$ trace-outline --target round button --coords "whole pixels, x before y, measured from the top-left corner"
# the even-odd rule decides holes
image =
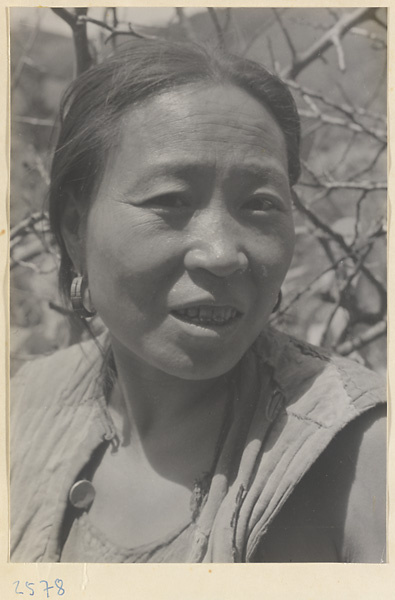
[[[80,480],[75,483],[71,488],[69,494],[69,499],[72,505],[77,508],[82,509],[87,509],[92,503],[95,497],[95,490],[93,484],[88,480]]]

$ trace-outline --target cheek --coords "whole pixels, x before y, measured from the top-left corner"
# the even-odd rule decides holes
[[[98,310],[113,310],[114,304],[120,308],[124,300],[130,306],[131,301],[142,313],[147,304],[152,304],[159,297],[165,297],[177,274],[178,254],[179,245],[175,243],[174,236],[162,230],[158,223],[135,214],[130,210],[114,207],[113,211],[100,209],[93,210],[88,223],[86,253],[87,270],[93,302]]]
[[[261,273],[262,277],[276,282],[281,280],[281,284],[287,272],[291,262],[294,250],[295,240],[295,235],[292,217],[282,218],[277,222],[273,222],[258,236],[254,238],[255,244],[252,253],[254,257],[254,261]]]

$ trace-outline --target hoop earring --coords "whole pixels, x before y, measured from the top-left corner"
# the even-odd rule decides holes
[[[73,280],[71,286],[70,293],[70,297],[72,305],[73,310],[78,316],[82,318],[87,318],[92,317],[97,313],[93,306],[90,299],[90,294],[89,289],[85,280],[83,276],[76,276]],[[89,309],[86,308],[84,304],[84,300],[89,299]]]
[[[281,288],[279,291],[277,300],[272,310],[272,314],[273,313],[277,312],[281,304],[282,300],[282,293]]]

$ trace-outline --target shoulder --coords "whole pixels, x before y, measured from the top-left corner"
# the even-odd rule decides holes
[[[36,390],[40,393],[47,391],[53,393],[64,387],[69,387],[85,373],[97,367],[103,354],[102,345],[103,339],[91,339],[58,351],[50,355],[36,358],[22,366],[11,380],[11,408],[14,403],[23,392],[27,392],[31,396]]]
[[[385,558],[386,510],[386,431],[387,427],[385,406],[377,406],[354,421],[341,431],[324,454],[318,467],[327,472],[334,485],[327,486],[328,501],[333,506],[345,506],[340,529],[341,535],[336,541],[343,561],[350,562],[383,562]]]
[[[29,431],[35,431],[56,420],[60,422],[59,415],[71,410],[75,411],[76,405],[81,405],[90,397],[94,395],[102,363],[102,352],[94,339],[58,351],[49,356],[39,358],[24,365],[11,381],[10,390],[11,441],[14,451],[14,456],[18,454],[23,439],[29,439]]]
[[[306,429],[314,427],[316,444],[309,449],[310,464],[261,542],[262,560],[315,562],[320,561],[378,562],[383,561],[385,540],[386,434],[385,403],[386,399],[385,384],[380,376],[358,364],[285,335],[274,333],[274,351],[269,359],[285,395],[285,412],[287,423],[296,419],[301,437]]]
[[[333,409],[333,418],[346,404],[355,409],[356,415],[361,413],[378,404],[386,402],[386,384],[383,377],[356,362],[335,354],[326,349],[320,348],[278,331],[269,327],[258,339],[255,345],[255,349],[262,361],[270,366],[277,385],[284,395],[288,406],[298,407],[297,401],[303,396],[303,402],[310,400],[312,408],[317,399],[322,407],[331,405]]]
[[[259,544],[256,560],[260,562],[354,562],[379,563],[385,561],[386,505],[386,424],[384,407],[375,407],[348,425],[336,436],[299,483]]]

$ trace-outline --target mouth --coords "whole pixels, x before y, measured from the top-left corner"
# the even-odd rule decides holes
[[[227,306],[200,306],[190,307],[183,309],[172,310],[171,314],[179,320],[202,327],[223,327],[231,324],[241,318],[242,313],[233,307]]]

